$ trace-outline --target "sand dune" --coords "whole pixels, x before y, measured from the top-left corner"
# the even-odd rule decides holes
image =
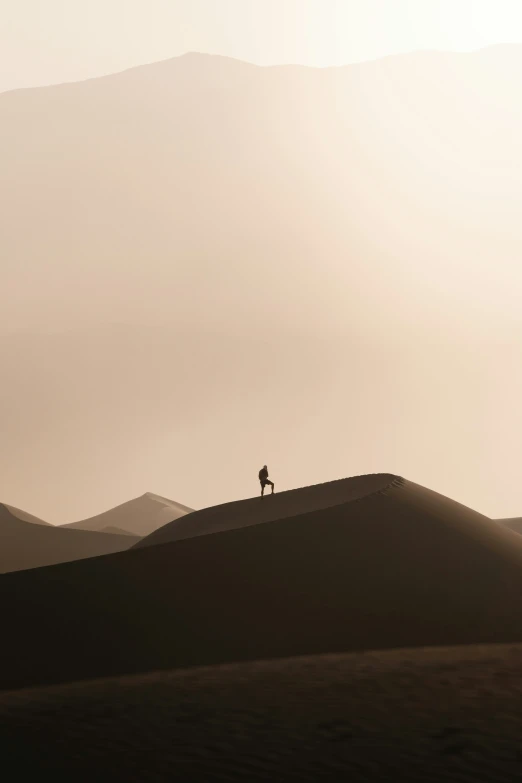
[[[26,520],[11,511],[11,507],[0,505],[0,573],[30,569],[122,551],[128,548],[138,539],[134,536],[91,532],[76,530],[65,530],[45,523],[37,524]]]
[[[103,528],[98,532],[110,533],[118,535],[135,536],[127,531],[117,527],[112,526],[108,526]]]
[[[495,520],[499,523],[509,529],[522,535],[522,518],[508,518],[504,519]]]
[[[506,783],[519,779],[522,748],[522,648],[518,646],[472,647],[406,650],[279,660],[154,674],[34,690],[26,690],[0,695],[1,748],[3,765],[13,762],[20,778],[35,779],[41,776],[42,757],[53,780],[140,781],[285,781],[387,783],[391,780],[433,783],[448,780],[464,783]]]
[[[354,501],[375,492],[381,492],[401,483],[401,479],[390,474],[373,474],[306,487],[251,499],[222,504],[193,512],[189,517],[177,519],[157,530],[136,544],[137,547],[168,543],[182,539],[240,528],[320,510],[344,503]]]
[[[411,646],[522,641],[522,538],[496,523],[444,497],[406,481],[388,478],[388,483],[372,478],[373,492],[340,505],[237,529],[124,552],[106,557],[0,577],[0,612],[4,634],[0,687],[7,688],[185,666],[301,655]],[[24,651],[38,647],[38,656],[29,659]],[[297,505],[300,492],[288,493]],[[342,485],[333,481],[333,492],[339,493]],[[346,495],[352,480],[346,480]]]
[[[36,524],[50,527],[51,523],[50,523],[32,515],[25,511],[19,509],[13,506],[6,504],[0,504],[3,508],[7,510],[12,516],[29,523]]]
[[[192,509],[168,499],[151,493],[146,493],[141,496],[93,517],[65,525],[61,527],[105,532],[117,529],[138,536],[145,536],[162,526],[191,512]]]

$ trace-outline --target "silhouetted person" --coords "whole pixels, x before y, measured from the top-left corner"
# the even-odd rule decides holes
[[[268,479],[268,470],[265,464],[259,472],[259,478],[261,486],[261,495],[263,498],[265,486],[270,485],[272,489],[271,492],[273,495],[274,491],[274,483]]]

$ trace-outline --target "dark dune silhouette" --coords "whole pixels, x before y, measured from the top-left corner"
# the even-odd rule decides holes
[[[75,530],[64,530],[52,525],[31,523],[12,513],[10,507],[0,504],[0,573],[31,569],[118,552],[128,549],[139,538],[135,536]]]
[[[138,536],[145,536],[169,522],[190,513],[192,509],[163,497],[146,492],[144,495],[126,502],[96,516],[72,523],[63,525],[61,527],[88,530],[110,532],[115,532],[115,529]]]
[[[0,689],[188,666],[301,655],[396,647],[522,641],[522,539],[511,531],[449,499],[395,476],[350,479],[273,496],[286,506],[286,518],[84,561],[0,577],[0,613],[3,633]],[[330,491],[335,496],[330,507],[303,513],[302,497]],[[253,500],[242,501],[246,519],[253,513]],[[365,481],[367,494],[350,490]],[[38,649],[38,656],[26,656],[27,649]],[[290,517],[292,504],[298,513]]]
[[[472,647],[415,649],[333,656],[308,657],[159,673],[0,694],[0,746],[4,768],[12,764],[20,779],[40,779],[43,761],[52,780],[108,781],[112,782],[179,781],[190,783],[233,781],[270,781],[388,783],[392,780],[433,783],[448,780],[464,783],[506,783],[519,779],[522,727],[521,646]]]
[[[507,518],[496,520],[498,523],[511,530],[517,533],[522,534],[522,518]]]

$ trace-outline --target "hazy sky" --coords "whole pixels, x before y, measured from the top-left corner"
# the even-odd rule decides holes
[[[317,66],[339,65],[419,49],[471,50],[497,43],[522,41],[522,2],[518,0],[0,0],[0,91],[88,78],[194,51],[228,55],[260,64],[299,63]]]
[[[0,96],[0,249],[3,303],[0,313],[0,365],[6,382],[0,385],[0,499],[50,521],[75,521],[150,490],[196,508],[256,493],[258,467],[267,462],[279,490],[362,473],[395,472],[496,517],[522,514],[522,312],[522,222],[522,116],[518,108],[522,46],[505,46],[465,55],[412,55],[340,70],[266,69],[203,55],[179,58],[105,80],[54,90],[27,90]]]
[[[506,46],[466,55],[414,55],[342,70],[261,69],[221,58],[185,57],[88,85],[5,94],[0,98],[0,251],[4,305],[0,311],[0,365],[8,381],[0,386],[0,499],[51,521],[74,521],[149,490],[197,508],[257,492],[258,465],[267,461],[279,488],[305,485],[364,472],[394,471],[495,517],[522,514],[522,365],[521,263],[522,121],[519,105],[522,46]],[[522,2],[475,0],[81,0],[0,0],[0,89],[87,78],[197,50],[265,64],[291,62],[327,66],[419,49],[471,50],[502,42],[522,42]]]

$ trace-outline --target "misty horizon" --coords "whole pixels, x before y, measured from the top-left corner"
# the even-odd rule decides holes
[[[318,67],[339,66],[373,60],[392,55],[425,50],[472,52],[491,45],[522,42],[522,14],[517,0],[423,0],[419,3],[408,0],[368,0],[363,4],[355,0],[194,0],[134,0],[130,3],[125,0],[92,0],[88,5],[49,0],[42,7],[40,0],[6,1],[4,24],[0,30],[0,91],[77,81],[117,72],[147,63],[153,63],[188,52],[207,52],[261,65],[297,63]]]
[[[511,48],[516,48],[522,46],[522,41],[516,42],[491,43],[466,50],[439,48],[432,48],[428,49],[418,48],[407,49],[400,52],[371,56],[358,60],[351,60],[338,64],[317,65],[296,61],[263,63],[253,60],[218,52],[190,50],[168,56],[161,59],[136,63],[115,71],[99,74],[88,75],[81,78],[45,83],[36,83],[21,87],[15,87],[0,89],[0,96],[4,93],[66,86],[118,76],[140,69],[145,69],[151,66],[166,64],[173,60],[179,60],[185,58],[211,58],[229,60],[256,68],[265,69],[298,69],[317,70],[321,71],[347,69],[352,67],[361,66],[393,58],[406,58],[418,56],[427,56],[452,55],[464,57],[470,54],[477,54],[489,50]]]

